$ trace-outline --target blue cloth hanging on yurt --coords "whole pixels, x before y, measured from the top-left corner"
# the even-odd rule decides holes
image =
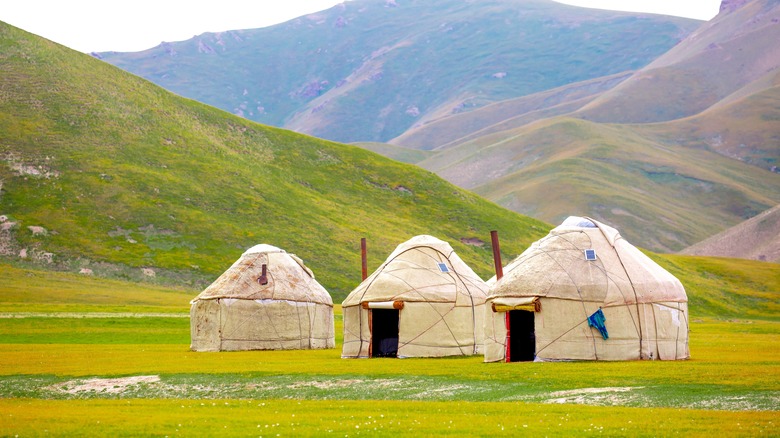
[[[600,307],[595,313],[588,317],[588,322],[589,326],[598,329],[602,336],[604,340],[608,339],[608,333],[605,324],[606,319]]]

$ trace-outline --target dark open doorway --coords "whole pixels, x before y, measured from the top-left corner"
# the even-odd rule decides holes
[[[533,361],[535,356],[535,341],[534,312],[522,310],[509,310],[510,350],[509,362],[528,361]]]
[[[372,333],[372,357],[397,357],[399,330],[399,310],[393,309],[372,309],[371,329]]]

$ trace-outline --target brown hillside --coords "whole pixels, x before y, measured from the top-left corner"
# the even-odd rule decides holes
[[[616,87],[599,97],[579,111],[578,116],[593,121],[616,123],[643,123],[673,120],[700,113],[746,85],[780,68],[780,2],[768,0],[753,0],[735,10],[727,8],[711,21],[705,24],[681,43]]]
[[[692,255],[715,256],[776,262],[780,262],[780,204],[754,217],[683,250],[680,254]]]
[[[780,93],[780,68],[765,77],[751,83],[705,111],[695,116],[669,122],[653,124],[633,125],[633,129],[642,133],[655,141],[672,147],[677,146],[712,150],[725,156],[777,173],[780,160]]]

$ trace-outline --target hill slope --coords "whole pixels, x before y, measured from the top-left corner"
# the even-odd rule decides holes
[[[227,268],[247,248],[258,243],[271,243],[301,256],[338,301],[360,281],[359,238],[368,237],[370,269],[376,267],[397,244],[417,234],[431,234],[450,241],[463,258],[485,277],[491,275],[491,247],[461,244],[460,239],[487,239],[491,228],[502,232],[502,249],[513,256],[547,231],[547,224],[512,213],[446,182],[427,171],[393,161],[364,150],[261,125],[178,96],[108,64],[0,23],[0,180],[0,252],[8,260],[35,260],[49,267],[74,271],[88,268],[122,277],[154,273],[154,281],[174,281],[200,288]]]
[[[389,143],[422,150],[445,150],[477,138],[523,126],[538,120],[571,113],[631,76],[632,72],[624,72],[618,74],[570,84],[520,97],[490,104],[474,110],[444,117],[415,126],[393,139]]]
[[[657,251],[676,251],[756,214],[780,202],[780,176],[705,149],[673,147],[654,141],[629,125],[608,125],[561,117],[537,122],[529,126],[482,137],[442,152],[419,163],[459,185],[471,189],[511,209],[555,223],[572,214],[588,215],[617,226],[629,241]]]
[[[572,7],[547,0],[487,0],[473,3],[456,0],[352,0],[325,11],[267,28],[204,34],[184,42],[167,43],[139,53],[97,53],[102,59],[178,93],[257,121],[337,141],[387,141],[420,123],[506,99],[521,96],[571,83],[644,67],[700,25],[700,21],[647,14],[625,13]]]
[[[771,0],[752,0],[734,10],[726,10],[704,25],[679,44],[619,85],[605,93],[578,112],[579,116],[589,120],[614,123],[642,123],[674,120],[700,113],[746,85],[770,73],[780,71],[780,17],[780,4]]]
[[[762,56],[761,47],[777,33],[778,26],[756,26],[780,14],[780,3],[756,0],[742,6],[749,12],[761,11],[765,13],[749,21],[742,10],[726,11],[660,59],[695,66],[701,59],[697,46],[706,35],[704,48],[716,43],[720,57],[740,59],[748,70],[745,77],[732,74],[733,66],[725,66],[720,88],[727,91],[697,114],[665,122],[621,124],[582,120],[601,100],[621,95],[617,92],[647,72],[643,69],[629,77],[618,75],[564,86],[516,99],[495,103],[465,114],[444,118],[409,131],[393,140],[394,145],[431,149],[435,154],[418,163],[457,184],[473,190],[509,208],[556,224],[570,213],[591,215],[618,226],[635,243],[659,251],[677,251],[753,216],[780,202],[780,179],[778,173],[780,130],[780,59]],[[679,84],[660,82],[651,95],[621,102],[627,112],[645,110],[655,105],[684,108],[685,101],[654,100],[668,87],[673,96]],[[749,34],[755,44],[746,55],[740,48],[751,43],[744,37]],[[757,75],[756,65],[762,65],[769,72]],[[713,67],[705,62],[695,72]]]
[[[775,262],[780,262],[780,204],[746,221],[708,238],[689,247],[680,252],[680,254],[713,256],[748,259]]]

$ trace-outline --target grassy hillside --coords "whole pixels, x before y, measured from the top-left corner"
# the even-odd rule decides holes
[[[369,269],[377,267],[397,244],[417,234],[431,234],[451,242],[463,259],[485,278],[491,274],[491,251],[489,243],[481,247],[459,243],[461,238],[487,239],[492,228],[500,231],[506,256],[516,254],[547,231],[548,225],[508,211],[456,187],[419,168],[395,162],[368,151],[260,125],[173,94],[103,62],[49,42],[4,24],[0,24],[0,179],[1,252],[10,260],[31,261],[64,270],[92,269],[97,274],[202,287],[228,267],[247,248],[258,243],[271,243],[301,256],[338,301],[360,281],[359,238],[369,238]]]
[[[757,214],[780,201],[780,175],[756,168],[705,149],[671,146],[653,139],[631,125],[608,125],[567,118],[554,118],[520,128],[482,137],[442,152],[420,163],[458,185],[468,188],[511,209],[557,224],[571,214],[588,215],[614,225],[632,243],[658,251],[677,251]]]
[[[506,99],[645,66],[699,26],[700,21],[664,16],[579,8],[544,0],[495,0],[472,2],[453,0],[352,0],[321,12],[267,28],[204,34],[183,42],[168,43],[137,53],[99,53],[101,59],[148,79],[172,91],[256,121],[338,141],[387,141],[420,123]]]
[[[375,152],[381,155],[401,162],[413,164],[421,161],[433,155],[433,153],[417,149],[407,148],[402,146],[398,146],[386,143],[366,142],[353,143],[353,145]]]
[[[424,150],[445,150],[474,139],[514,128],[520,127],[538,120],[570,113],[576,110],[629,77],[633,72],[624,72],[618,74],[574,83],[516,98],[493,103],[470,111],[442,117],[411,128],[389,142],[403,147]]]
[[[780,264],[738,259],[649,254],[655,261],[682,281],[689,299],[689,308],[693,318],[704,317],[711,317],[723,319],[755,319],[780,321],[780,302],[778,295],[780,291]]]

